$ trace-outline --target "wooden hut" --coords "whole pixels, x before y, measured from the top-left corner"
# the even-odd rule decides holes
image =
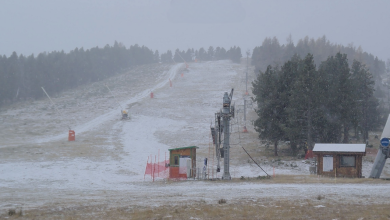
[[[188,146],[190,147],[185,147],[179,148],[169,149],[170,155],[169,176],[169,178],[178,179],[195,178],[196,176],[196,149],[199,147],[193,146]]]
[[[317,156],[317,174],[320,175],[336,177],[348,177],[359,178],[363,177],[362,174],[362,159],[366,153],[365,149],[366,145],[364,144],[315,144],[313,149],[313,153]]]

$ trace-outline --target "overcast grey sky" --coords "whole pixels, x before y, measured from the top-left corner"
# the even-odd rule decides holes
[[[275,0],[271,1],[251,0],[108,0],[36,0],[32,1],[24,0],[13,0],[11,1],[2,1],[0,7],[0,53],[8,56],[14,51],[25,55],[36,54],[44,51],[63,50],[67,52],[77,47],[86,49],[97,46],[102,47],[107,44],[112,45],[115,40],[124,43],[127,47],[134,44],[144,45],[154,50],[158,49],[160,53],[170,50],[216,46],[228,48],[235,45],[239,46],[245,51],[261,45],[265,37],[277,37],[281,43],[285,43],[287,36],[291,34],[295,43],[301,38],[305,37],[316,38],[326,35],[331,42],[346,45],[352,43],[356,46],[362,46],[363,50],[373,54],[384,60],[390,57],[390,24],[390,1],[382,0],[345,0],[341,1],[331,0],[322,1],[308,0]]]

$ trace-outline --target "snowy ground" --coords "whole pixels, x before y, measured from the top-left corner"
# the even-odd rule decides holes
[[[191,63],[188,71],[184,70],[184,64],[144,66],[104,81],[66,92],[53,98],[62,113],[58,115],[48,99],[20,103],[0,111],[0,215],[10,207],[37,208],[47,206],[54,208],[65,207],[83,203],[94,204],[106,203],[111,205],[123,202],[127,204],[145,206],[158,206],[167,202],[167,197],[174,197],[177,203],[200,200],[212,201],[220,197],[222,192],[227,199],[236,199],[266,197],[292,197],[297,198],[327,193],[336,200],[342,196],[350,194],[367,202],[387,202],[383,195],[388,195],[390,188],[387,183],[371,185],[367,184],[323,184],[320,189],[314,184],[293,184],[219,183],[198,181],[189,181],[178,183],[167,183],[163,180],[152,183],[149,175],[144,182],[145,165],[149,156],[159,156],[159,161],[164,160],[169,148],[198,145],[197,166],[201,168],[204,157],[212,158],[212,148],[210,151],[210,123],[214,121],[214,113],[221,109],[223,93],[235,88],[233,99],[239,112],[232,124],[232,145],[231,174],[233,178],[264,176],[264,172],[252,163],[240,147],[245,146],[266,171],[272,175],[275,167],[275,174],[309,175],[309,164],[302,160],[272,161],[264,157],[256,157],[256,152],[265,150],[259,147],[259,142],[250,121],[256,118],[253,109],[248,109],[248,134],[240,133],[244,124],[242,112],[242,98],[245,93],[245,65],[231,63],[230,61]],[[109,86],[123,107],[129,110],[131,120],[125,121],[120,120],[120,107],[104,86]],[[67,142],[68,125],[76,132],[76,142]],[[219,177],[211,170],[215,170],[215,161],[209,160],[209,176]],[[365,161],[362,175],[368,176],[372,163]],[[250,74],[249,82],[254,78],[254,74]],[[154,98],[150,99],[150,92],[154,92]]]

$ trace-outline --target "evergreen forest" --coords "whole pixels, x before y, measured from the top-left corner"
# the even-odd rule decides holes
[[[216,47],[214,50],[214,47],[210,46],[207,51],[203,48],[198,49],[200,50],[189,49],[186,51],[181,51],[177,48],[173,56],[170,50],[165,53],[161,54],[161,62],[183,62],[183,61],[187,62],[191,62],[196,60],[199,61],[207,61],[224,60],[228,59],[236,63],[240,63],[241,58],[242,56],[241,52],[241,48],[236,46],[232,47],[228,50],[227,50],[222,47]]]
[[[252,54],[252,59],[251,63],[255,66],[256,72],[260,70],[264,72],[268,65],[277,66],[281,66],[293,57],[294,53],[304,58],[309,53],[313,55],[313,60],[315,65],[318,66],[330,56],[333,56],[339,52],[348,56],[348,63],[351,67],[354,59],[365,65],[372,75],[375,82],[375,88],[374,95],[378,98],[384,98],[386,93],[387,88],[381,86],[382,82],[381,75],[386,73],[386,63],[377,57],[362,50],[360,46],[356,48],[352,43],[347,46],[332,43],[324,36],[317,39],[306,37],[298,40],[297,44],[295,45],[290,34],[286,40],[287,40],[285,44],[281,45],[276,37],[270,38],[265,38],[262,45],[254,48]]]
[[[374,95],[374,87],[375,83],[373,75],[366,64],[355,59],[350,62],[346,53],[337,52],[321,62],[317,68],[315,55],[309,53],[302,58],[297,53],[282,64],[268,65],[265,71],[261,70],[253,84],[253,92],[257,106],[258,119],[254,122],[255,128],[261,139],[269,141],[274,147],[274,155],[278,156],[278,141],[288,141],[292,151],[295,155],[299,149],[312,149],[315,143],[350,143],[350,132],[354,134],[355,138],[364,142],[368,141],[368,132],[376,129],[386,120],[387,114],[381,114],[378,100]],[[260,56],[254,52],[253,56]],[[262,50],[258,48],[254,50]]]
[[[214,48],[210,46],[208,50],[201,48],[199,50],[189,49],[186,52],[176,49],[174,56],[170,50],[160,55],[158,51],[153,51],[147,47],[135,44],[127,48],[121,43],[115,42],[113,46],[107,45],[102,48],[97,47],[85,50],[82,48],[77,48],[67,53],[63,51],[44,52],[40,53],[36,56],[33,54],[29,56],[19,55],[14,51],[8,58],[4,55],[0,57],[0,106],[8,105],[16,101],[31,99],[38,99],[45,96],[41,88],[42,86],[50,94],[57,94],[68,89],[74,88],[81,85],[98,81],[108,78],[135,66],[161,62],[163,63],[184,62],[182,61],[190,62],[196,59],[200,61],[206,61],[228,59],[238,63],[241,57],[241,48],[235,46],[226,51],[224,48],[218,47]]]

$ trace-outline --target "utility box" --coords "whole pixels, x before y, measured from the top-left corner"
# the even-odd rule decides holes
[[[196,149],[199,147],[193,146],[188,146],[190,147],[185,147],[179,148],[169,149],[170,154],[169,165],[169,178],[174,179],[180,179],[195,178],[196,176]]]
[[[75,141],[75,131],[73,130],[69,130],[68,141]]]

